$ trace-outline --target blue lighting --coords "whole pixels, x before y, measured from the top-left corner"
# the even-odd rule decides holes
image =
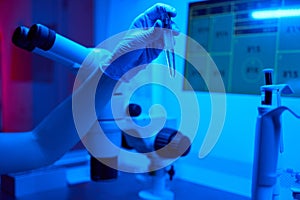
[[[269,10],[255,11],[251,14],[253,18],[258,19],[274,18],[289,17],[299,17],[300,15],[300,9],[277,9],[275,10]]]

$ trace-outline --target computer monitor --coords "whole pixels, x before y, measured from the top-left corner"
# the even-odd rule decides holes
[[[260,86],[264,84],[264,77],[262,71],[265,68],[274,68],[273,82],[277,84],[282,83],[288,83],[295,91],[294,96],[300,96],[300,26],[299,22],[300,2],[289,0],[268,0],[264,1],[256,0],[251,0],[247,1],[241,0],[211,0],[191,3],[189,4],[188,19],[188,27],[187,34],[201,45],[209,54],[215,63],[223,79],[225,87],[227,93],[250,94],[260,94]],[[199,73],[196,72],[192,65],[186,62],[184,74],[187,80],[191,83],[194,90],[199,91],[208,91],[206,85]],[[281,16],[271,13],[268,18],[266,11],[274,11],[278,10],[282,11]],[[252,15],[254,11],[261,11],[260,19]],[[187,49],[187,57],[198,52]],[[291,12],[289,17],[283,14]],[[189,90],[186,83],[184,89]],[[204,70],[208,74],[210,69]]]

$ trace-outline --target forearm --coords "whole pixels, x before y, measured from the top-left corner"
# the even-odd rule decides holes
[[[70,96],[55,109],[31,132],[15,133],[4,133],[0,134],[0,174],[16,172],[34,169],[49,165],[56,161],[77,143],[80,139],[77,133],[76,127],[74,123],[72,105],[72,96]],[[112,91],[116,82],[106,76],[102,76],[98,88],[97,92],[104,95],[98,95],[102,97],[97,99],[97,106],[101,114],[101,107],[106,105],[110,100]],[[84,82],[81,87],[74,91],[73,95],[84,97],[85,93],[88,88],[91,81],[94,81],[90,79]],[[96,121],[91,121],[84,124],[86,133]],[[96,78],[97,74],[94,74],[93,78]],[[83,116],[86,113],[82,113]]]
[[[0,133],[0,174],[31,170],[51,164],[61,157],[66,152],[76,144],[79,140],[73,120],[72,116],[71,97],[69,97],[47,116],[37,128],[30,132],[12,133]]]

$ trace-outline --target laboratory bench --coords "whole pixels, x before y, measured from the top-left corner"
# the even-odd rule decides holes
[[[83,200],[93,200],[108,199],[113,200],[124,199],[128,199],[132,200],[139,199],[138,193],[142,190],[147,188],[147,184],[143,183],[137,178],[137,174],[131,174],[121,172],[116,180],[109,180],[98,182],[91,182],[91,181],[51,190],[22,196],[17,198],[2,191],[0,193],[0,200],[16,200],[14,199],[22,200],[51,200],[55,199],[60,200]],[[242,196],[215,189],[185,181],[178,178],[174,178],[169,184],[170,189],[174,192],[175,196],[175,200],[189,199],[190,200],[197,200],[201,199],[206,200],[249,200],[249,198]]]

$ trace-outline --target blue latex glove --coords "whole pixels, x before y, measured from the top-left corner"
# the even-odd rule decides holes
[[[158,3],[148,9],[143,13],[138,16],[132,23],[128,32],[125,37],[114,50],[104,66],[102,66],[102,70],[110,77],[118,81],[128,70],[138,66],[151,63],[154,59],[158,57],[164,45],[162,28],[164,26],[162,22],[163,19],[166,14],[172,17],[176,17],[176,12],[175,8],[165,4]],[[139,72],[141,69],[140,67],[128,76],[123,77],[122,80],[128,82],[130,78]],[[178,29],[174,22],[171,22],[171,29],[174,30],[174,35],[178,34]],[[160,48],[150,48],[155,46]],[[146,65],[142,68],[145,68]]]

